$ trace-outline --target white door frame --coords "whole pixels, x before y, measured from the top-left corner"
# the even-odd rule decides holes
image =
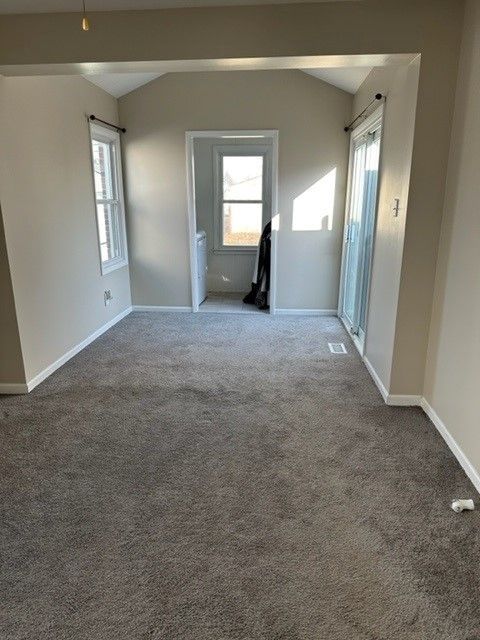
[[[348,175],[344,224],[344,229],[342,239],[342,251],[338,308],[337,314],[347,330],[361,356],[365,355],[368,330],[368,322],[371,284],[372,270],[374,255],[377,225],[379,197],[381,184],[382,166],[382,156],[385,116],[385,98],[383,103],[376,109],[358,126],[351,132],[350,137]],[[344,284],[346,253],[346,247],[345,236],[349,214],[350,200],[352,185],[353,156],[354,146],[354,140],[365,133],[379,120],[381,123],[381,136],[375,210],[375,215],[372,246],[372,250],[370,258],[370,276],[367,288],[366,305],[366,319],[365,334],[362,341],[355,335],[350,335],[350,327],[348,327],[343,316],[343,301],[344,293],[343,288]]]
[[[196,213],[194,167],[194,141],[198,138],[225,138],[226,140],[236,138],[258,138],[259,144],[262,138],[272,140],[272,166],[271,201],[272,223],[271,248],[270,291],[269,301],[271,314],[275,314],[276,306],[277,252],[279,223],[278,200],[278,130],[204,130],[202,131],[186,131],[186,166],[187,188],[188,231],[189,237],[191,284],[192,312],[198,312],[199,306],[197,292],[197,282],[198,278],[197,267],[196,224]]]

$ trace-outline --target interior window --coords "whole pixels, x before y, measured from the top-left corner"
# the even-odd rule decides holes
[[[220,208],[221,220],[221,248],[249,248],[257,246],[262,231],[264,202],[264,155],[245,155],[221,154],[220,159],[222,183]]]
[[[122,183],[119,134],[102,127],[91,125],[91,139],[98,235],[102,275],[127,264],[127,258]]]

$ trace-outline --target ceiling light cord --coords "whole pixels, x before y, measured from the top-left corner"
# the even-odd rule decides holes
[[[84,31],[88,31],[90,27],[89,21],[86,15],[85,0],[82,0],[83,9],[82,26],[82,30]]]

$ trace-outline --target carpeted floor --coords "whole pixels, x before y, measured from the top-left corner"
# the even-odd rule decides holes
[[[453,497],[475,497],[474,489],[421,409],[386,407],[338,322],[335,318],[273,317],[266,315],[132,314],[73,359],[28,396],[0,398],[1,534],[0,637],[4,640],[474,640],[480,639],[480,511],[456,515],[449,507]],[[345,356],[330,354],[326,341],[345,341],[350,352]]]

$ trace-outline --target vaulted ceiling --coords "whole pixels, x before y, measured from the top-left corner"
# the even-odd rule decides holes
[[[334,68],[303,69],[304,72],[324,81],[352,94],[356,93],[358,89],[372,69],[372,67],[352,67],[344,68],[338,67]]]
[[[164,74],[152,73],[111,73],[107,74],[89,75],[83,77],[89,81],[98,86],[114,97],[118,98],[134,90],[143,85],[148,83]]]
[[[87,80],[100,87],[113,96],[118,98],[130,92],[143,85],[148,83],[164,74],[162,73],[105,73],[107,74],[88,75],[84,76]],[[306,73],[350,93],[354,94],[373,67],[349,67],[347,68],[335,68],[301,69]]]

